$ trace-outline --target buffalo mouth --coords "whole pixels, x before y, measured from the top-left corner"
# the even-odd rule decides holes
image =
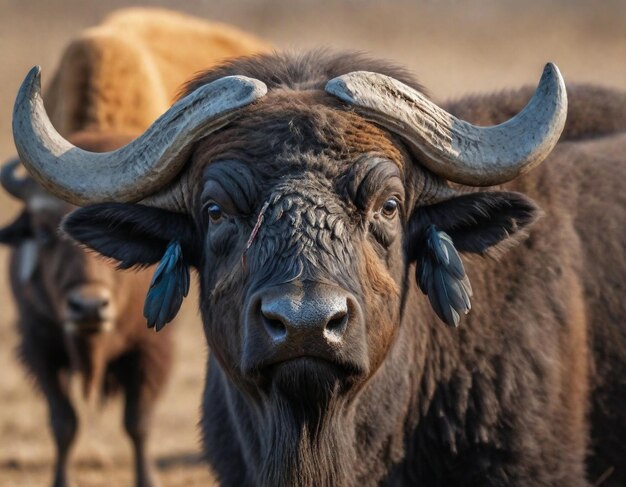
[[[345,363],[311,355],[302,355],[266,364],[261,370],[272,375],[278,373],[282,370],[287,370],[294,368],[313,371],[319,369],[327,369],[334,372],[336,375],[355,376],[363,374],[363,367],[353,363]]]
[[[114,327],[114,323],[110,320],[77,321],[72,320],[68,320],[63,323],[63,329],[66,334],[71,335],[90,335],[113,332]]]
[[[268,347],[263,343],[256,343],[252,346],[245,347],[241,372],[247,378],[263,390],[278,385],[283,390],[286,386],[291,390],[306,389],[313,383],[320,387],[325,384],[327,388],[346,390],[355,384],[365,380],[369,373],[369,363],[367,355],[360,347],[347,347],[337,346],[324,340],[306,342],[290,342]]]
[[[328,358],[310,355],[301,355],[277,360],[269,361],[258,367],[252,375],[257,385],[264,389],[276,388],[285,395],[301,395],[313,400],[312,396],[325,396],[331,392],[340,392],[348,390],[355,384],[363,380],[366,375],[366,368],[362,365],[349,361],[332,360]]]

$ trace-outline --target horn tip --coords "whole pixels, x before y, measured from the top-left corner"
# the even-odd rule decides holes
[[[544,68],[544,72],[548,73],[552,73],[555,74],[559,72],[559,70],[557,66],[552,62],[547,62]]]
[[[544,78],[556,80],[560,83],[564,83],[562,75],[557,65],[551,62],[547,62],[545,66],[543,71],[542,78]]]
[[[42,69],[40,65],[35,65],[35,66],[31,68],[27,75],[26,79],[32,82],[35,81],[35,82],[39,82],[40,81],[41,73]]]
[[[549,62],[545,65],[544,70],[538,85],[538,91],[544,91],[552,94],[556,103],[562,106],[565,113],[567,109],[567,92],[564,79],[558,67],[553,62]]]
[[[41,66],[37,65],[30,69],[23,82],[18,93],[18,100],[21,93],[22,97],[24,95],[29,95],[34,92],[39,92],[41,87]]]

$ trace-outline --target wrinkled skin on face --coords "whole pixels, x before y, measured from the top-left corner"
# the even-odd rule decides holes
[[[206,233],[202,267],[203,294],[210,298],[202,303],[207,337],[217,356],[236,381],[254,386],[263,371],[263,361],[254,359],[256,340],[250,339],[254,310],[249,309],[254,296],[264,289],[289,285],[302,288],[308,283],[337,287],[350,294],[353,307],[347,332],[354,328],[354,335],[346,340],[359,346],[345,351],[339,350],[334,358],[353,381],[362,382],[377,369],[394,335],[394,324],[398,321],[400,291],[404,265],[401,250],[405,195],[401,154],[374,125],[350,139],[343,129],[357,118],[320,107],[307,108],[315,100],[303,95],[290,112],[274,115],[261,111],[233,128],[236,138],[227,129],[207,147],[199,147],[196,153],[204,184],[198,189],[195,220]],[[261,160],[264,142],[270,137],[281,148],[279,154],[269,154]],[[327,142],[339,139],[356,148],[331,148]],[[262,119],[266,128],[259,134],[258,121]],[[251,239],[252,230],[258,222],[258,229]],[[228,337],[229,344],[224,347],[224,337]],[[247,154],[256,155],[252,161]]]

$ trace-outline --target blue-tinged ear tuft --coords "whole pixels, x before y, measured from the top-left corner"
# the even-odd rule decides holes
[[[184,298],[188,295],[190,284],[189,270],[183,258],[182,250],[178,241],[174,240],[168,246],[153,276],[144,305],[144,315],[150,328],[155,328],[159,331],[176,316],[182,304]]]
[[[467,314],[471,308],[470,299],[472,295],[471,286],[460,257],[450,237],[444,232],[438,231],[434,225],[430,225],[425,232],[425,241],[421,248],[417,262],[416,273],[416,279],[420,288],[428,297],[435,312],[440,319],[450,326],[458,327],[461,314]]]

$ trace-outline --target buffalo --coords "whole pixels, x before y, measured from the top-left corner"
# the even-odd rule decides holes
[[[68,485],[68,457],[78,429],[78,418],[71,394],[70,379],[76,375],[82,378],[82,390],[85,399],[92,403],[98,397],[103,400],[122,390],[125,399],[124,426],[134,446],[137,486],[156,485],[152,465],[147,455],[146,445],[156,399],[163,389],[172,366],[173,343],[170,332],[161,338],[146,328],[143,313],[143,299],[150,282],[150,271],[123,273],[94,254],[85,252],[57,231],[62,218],[74,208],[51,195],[30,178],[16,176],[19,160],[5,164],[0,175],[0,182],[6,191],[23,202],[23,209],[15,221],[0,230],[0,242],[14,247],[10,257],[10,282],[18,313],[17,328],[19,336],[18,353],[20,359],[47,401],[50,423],[56,446],[56,461],[53,485],[59,487]],[[105,149],[100,138],[95,147],[86,140],[76,139],[78,143],[89,149]]]
[[[430,101],[417,81],[402,68],[360,54],[317,51],[305,54],[275,54],[241,58],[212,68],[189,81],[179,100],[142,135],[120,150],[94,155],[74,147],[53,129],[39,97],[39,69],[30,71],[17,95],[13,128],[18,152],[33,176],[57,196],[82,207],[65,219],[64,230],[79,242],[127,267],[161,263],[166,312],[154,319],[162,328],[180,305],[189,267],[197,270],[204,332],[211,352],[207,368],[201,424],[206,455],[223,485],[302,486],[406,485],[583,486],[598,478],[620,485],[626,482],[626,415],[626,338],[624,293],[626,94],[588,86],[571,86],[568,91],[556,66],[548,63],[534,94],[527,89],[459,100],[444,108]]]

